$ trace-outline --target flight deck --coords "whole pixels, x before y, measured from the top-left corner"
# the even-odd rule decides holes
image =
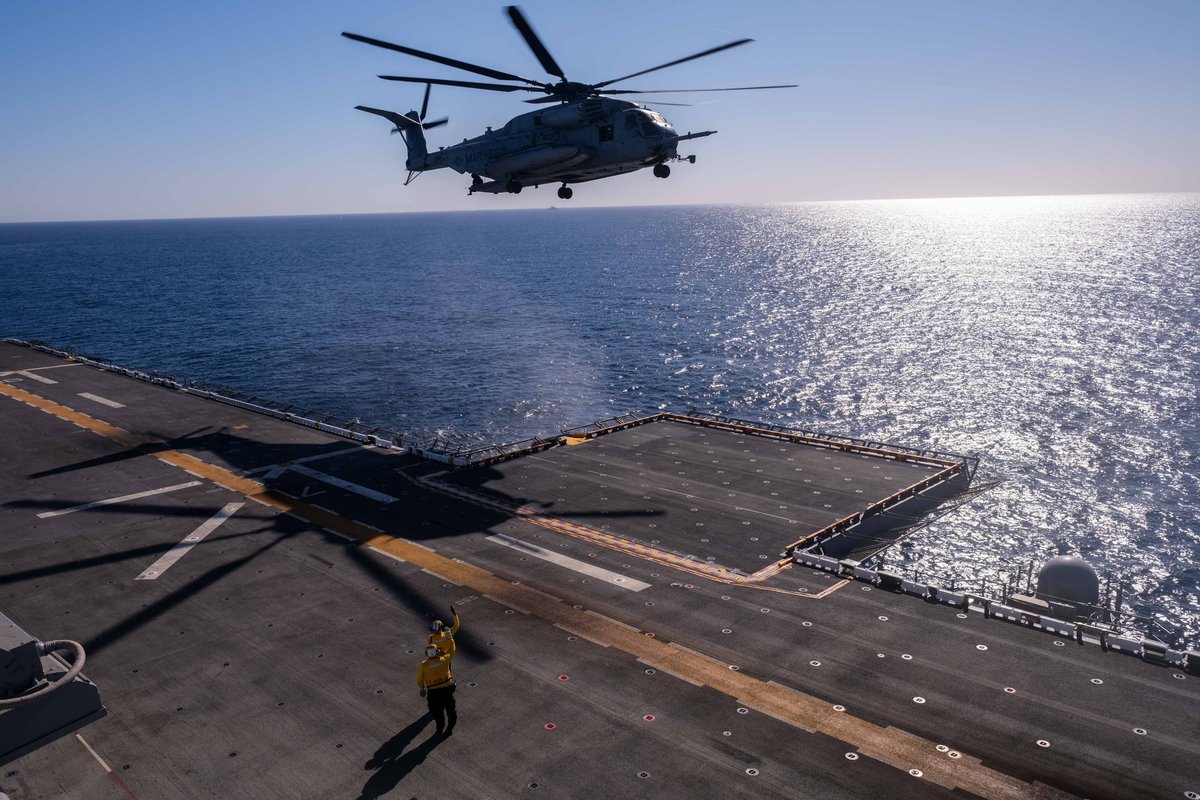
[[[0,344],[0,611],[43,639],[75,638],[88,651],[85,672],[107,705],[107,716],[0,769],[0,787],[12,798],[402,798],[619,797],[1184,798],[1200,791],[1200,674],[1183,667],[999,619],[964,601],[961,606],[887,590],[846,570],[806,567],[876,551],[967,487],[974,465],[947,455],[784,431],[693,414],[661,415],[580,431],[465,463],[366,435],[362,441],[11,343]],[[451,738],[436,737],[414,681],[430,620],[453,604],[463,617],[455,663],[459,724]]]

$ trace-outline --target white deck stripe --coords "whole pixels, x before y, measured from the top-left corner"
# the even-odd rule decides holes
[[[356,493],[385,504],[395,502],[397,498],[375,490],[296,464],[290,464],[288,469],[324,482]]]
[[[272,464],[248,470],[243,474],[250,475],[260,472],[271,471],[270,477],[276,477],[293,464],[301,464],[361,451],[365,446],[356,446],[305,457],[281,464]]]
[[[487,537],[488,540],[532,556],[634,592],[639,592],[652,586],[651,584],[598,567],[592,564],[568,557],[541,547],[524,542],[502,534],[497,534]]]
[[[48,384],[56,384],[59,382],[23,369],[14,373],[41,383]]]
[[[84,392],[77,395],[82,397],[112,408],[124,408],[125,405],[91,393]]]
[[[201,480],[189,482],[137,493],[93,502],[73,507],[51,511],[39,513],[37,518],[46,518],[58,516],[108,505],[120,503],[201,485]]]
[[[78,363],[69,363],[67,364],[58,364],[33,368],[29,368],[25,371],[37,371],[69,367],[82,366]]]
[[[169,568],[243,506],[244,502],[234,502],[226,505],[212,517],[202,524],[135,578],[135,580],[153,580],[158,578]]]

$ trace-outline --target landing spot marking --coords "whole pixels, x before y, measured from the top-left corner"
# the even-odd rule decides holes
[[[115,409],[124,408],[124,404],[87,392],[77,394],[79,396],[92,401]]]
[[[502,534],[497,534],[487,537],[488,540],[523,553],[600,580],[630,591],[639,592],[652,586],[651,584],[604,569],[593,565]]]
[[[135,578],[135,580],[154,580],[161,576],[164,572],[237,511],[246,504],[242,502],[234,502],[226,505],[212,517],[202,524]]]
[[[201,481],[188,482],[132,494],[93,502],[58,510],[39,513],[38,518],[49,518],[103,506],[111,505],[175,491],[201,485]]]

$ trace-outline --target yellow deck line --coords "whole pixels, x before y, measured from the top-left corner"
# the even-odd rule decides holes
[[[379,533],[357,522],[267,489],[263,484],[175,450],[154,450],[158,443],[0,381],[0,393],[131,447],[145,448],[146,454],[206,478],[221,486],[340,533],[495,598],[499,602],[596,642],[620,649],[639,660],[707,686],[761,712],[806,730],[821,732],[896,768],[921,770],[923,779],[995,800],[1045,800],[1074,797],[1042,784],[1031,784],[968,759],[953,760],[938,752],[934,743],[897,728],[879,726],[845,712],[838,712],[824,701],[789,687],[755,678],[710,657],[640,632],[606,616],[575,608],[536,589],[501,578],[471,564],[447,558],[404,539]]]

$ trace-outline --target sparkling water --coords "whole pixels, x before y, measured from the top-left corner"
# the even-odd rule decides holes
[[[454,433],[480,443],[520,439],[632,410],[700,410],[903,444],[982,455],[981,478],[1004,477],[1003,484],[916,535],[889,558],[943,577],[992,580],[1057,553],[1078,553],[1127,579],[1133,605],[1200,630],[1200,567],[1197,295],[1200,284],[1200,195],[1103,196],[814,203],[782,206],[638,208],[172,221],[0,225],[0,335],[43,340],[136,366],[212,383],[406,431]]]

